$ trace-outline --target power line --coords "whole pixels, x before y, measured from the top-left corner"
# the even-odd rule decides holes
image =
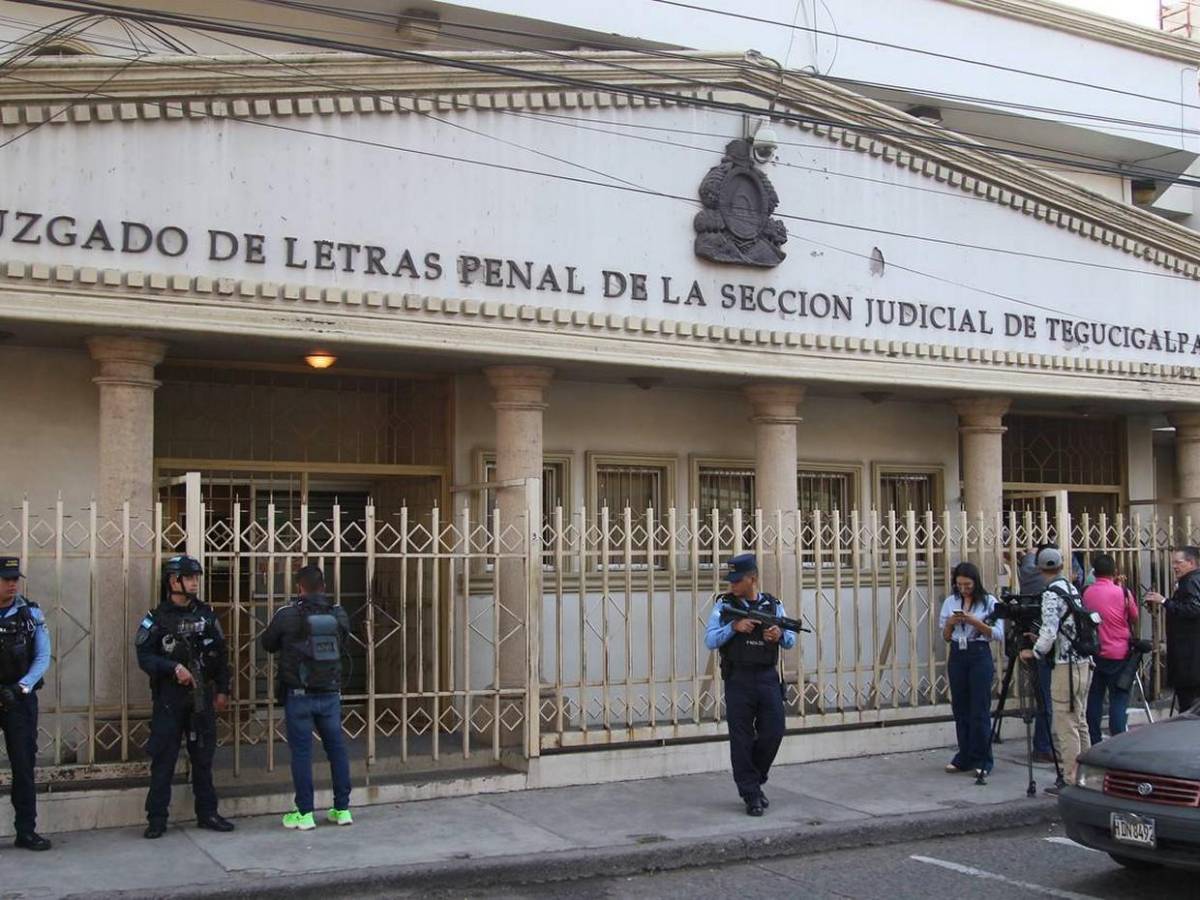
[[[548,72],[533,74],[521,69],[489,62],[442,57],[414,51],[395,50],[340,41],[320,40],[254,26],[232,26],[214,20],[103,3],[70,2],[66,0],[15,0],[31,5],[70,9],[114,9],[136,18],[144,17],[186,28],[234,33],[267,40],[305,44],[331,49],[529,80],[536,79],[574,88],[629,95],[671,103],[681,103],[745,115],[762,116],[765,110],[747,104],[678,95],[667,91],[627,85],[617,85]],[[1010,157],[1052,164],[1079,171],[1128,177],[1139,175],[1174,184],[1200,187],[1200,180],[1163,170],[1095,164],[1048,154],[1024,151],[1007,146],[999,147],[949,136],[913,133],[910,129],[914,120],[897,120],[909,128],[889,128],[824,117],[773,110],[770,114],[774,119],[809,125],[820,125],[916,143],[926,143],[981,152],[991,151]],[[767,100],[772,98],[741,85],[742,92]],[[860,113],[875,120],[888,119],[883,113]],[[685,81],[686,77],[649,73]],[[710,84],[709,86],[727,90],[731,86]],[[648,74],[645,70],[637,69],[638,74]]]
[[[962,63],[1020,75],[1050,80],[1062,83],[1171,105],[1200,109],[1197,105],[1184,103],[1180,100],[1109,87],[1088,82],[1010,66],[889,42],[841,32],[833,32],[809,26],[794,25],[787,22],[707,7],[678,0],[650,0],[650,2],[748,21],[835,37],[839,39],[870,44],[874,46],[914,53],[944,60]]]
[[[361,138],[313,131],[269,121],[226,114],[221,119],[264,128],[441,160],[483,167],[516,174],[534,176],[683,202],[696,206],[700,202],[696,199],[640,186],[596,181],[589,179],[432,151]],[[985,245],[980,245],[823,219],[776,212],[780,218],[955,247],[959,248],[1133,274],[1191,281],[1189,277],[1169,273],[1133,269]],[[1002,295],[980,288],[972,288],[983,293],[1008,299],[1017,304],[1066,315],[1073,313]],[[941,280],[945,279],[919,270],[905,268],[913,273]],[[13,76],[13,80],[24,83],[41,84],[30,79]],[[182,110],[184,105],[180,101],[177,106]],[[968,286],[948,281],[961,287]]]

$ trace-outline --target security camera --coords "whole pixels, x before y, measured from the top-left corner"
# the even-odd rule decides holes
[[[756,163],[765,164],[773,158],[778,147],[778,137],[775,131],[768,125],[763,125],[756,130],[752,138],[751,151]]]

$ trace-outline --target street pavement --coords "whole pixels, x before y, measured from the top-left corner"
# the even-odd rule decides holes
[[[1168,900],[1197,897],[1194,874],[1168,870],[1141,872],[1127,871],[1103,854],[1075,844],[1063,836],[1062,827],[1056,824],[980,835],[957,836],[878,847],[865,847],[806,856],[781,857],[752,863],[699,867],[678,871],[550,884],[467,891],[390,891],[386,897],[479,900],[531,900],[567,896],[575,900],[632,900],[639,898],[686,898],[690,900],[779,898],[885,900],[916,898],[923,900],[981,900],[1050,897],[1074,900],[1141,897]]]
[[[1050,822],[1055,814],[1050,799],[1025,797],[1026,773],[1014,741],[1001,749],[989,785],[976,787],[973,777],[942,772],[950,751],[932,751],[810,763],[776,768],[767,787],[772,806],[761,819],[747,817],[727,772],[355,808],[355,825],[343,829],[327,824],[305,834],[283,830],[276,816],[240,819],[232,835],[197,830],[192,822],[175,823],[162,840],[144,841],[138,827],[54,834],[55,848],[45,855],[0,847],[4,896],[213,896],[238,897],[357,896],[420,887],[423,892],[628,874],[724,861],[727,865],[885,843]],[[1041,785],[1051,784],[1052,771],[1037,769]],[[926,877],[947,878],[946,873],[930,871]]]

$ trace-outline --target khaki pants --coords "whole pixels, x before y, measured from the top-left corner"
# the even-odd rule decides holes
[[[1067,782],[1073,782],[1076,765],[1076,757],[1090,747],[1090,739],[1085,717],[1086,709],[1086,700],[1090,679],[1090,668],[1086,662],[1072,664],[1061,662],[1056,664],[1052,672],[1051,687],[1052,709],[1052,740]],[[1074,712],[1071,708],[1072,692],[1074,696]]]

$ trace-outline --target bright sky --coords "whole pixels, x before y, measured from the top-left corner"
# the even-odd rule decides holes
[[[1055,0],[1064,5],[1073,6],[1113,17],[1127,20],[1146,27],[1158,29],[1159,0]]]

